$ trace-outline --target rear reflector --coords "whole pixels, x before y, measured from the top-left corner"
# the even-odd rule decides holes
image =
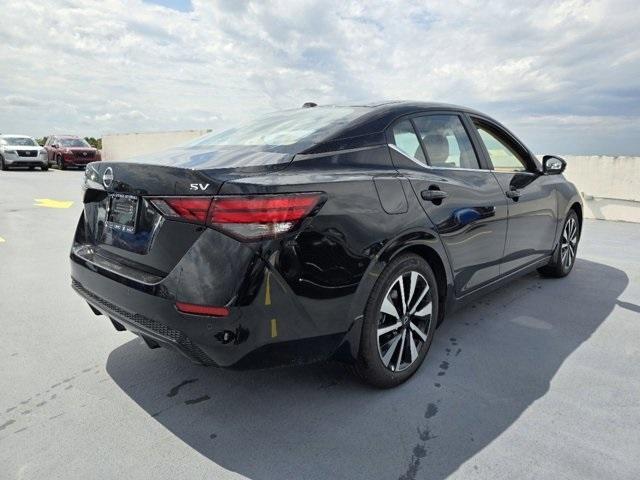
[[[176,307],[180,312],[185,313],[200,315],[220,317],[226,317],[229,313],[229,309],[225,307],[208,306],[202,305],[192,304],[180,302],[176,302]]]
[[[297,194],[240,196],[192,197],[167,197],[150,199],[151,203],[166,217],[211,226],[241,240],[249,241],[264,238],[272,238],[294,230],[302,220],[314,211],[323,197],[321,193],[299,193]]]

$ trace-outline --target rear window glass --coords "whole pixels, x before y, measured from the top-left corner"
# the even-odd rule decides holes
[[[345,125],[355,118],[363,113],[360,107],[314,107],[276,112],[248,122],[238,127],[219,132],[214,132],[185,145],[188,146],[247,146],[268,147],[289,146],[301,143],[312,143],[319,140]]]

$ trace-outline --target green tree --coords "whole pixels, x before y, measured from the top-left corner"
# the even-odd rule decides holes
[[[100,138],[97,139],[93,137],[85,137],[85,140],[93,147],[101,150],[102,148],[102,139]]]

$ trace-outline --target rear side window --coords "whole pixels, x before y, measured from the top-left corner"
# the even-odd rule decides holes
[[[426,162],[424,154],[418,138],[410,120],[402,120],[395,125],[392,129],[392,142],[397,148],[408,156],[426,164]]]
[[[414,118],[415,125],[426,150],[430,165],[436,167],[456,168],[479,169],[478,160],[468,135],[458,115],[430,115]]]
[[[526,162],[507,142],[495,133],[491,132],[482,126],[476,125],[480,136],[489,154],[494,170],[501,172],[520,172],[527,171]]]

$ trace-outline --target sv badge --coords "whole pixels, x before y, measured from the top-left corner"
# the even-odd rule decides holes
[[[204,191],[208,189],[210,185],[209,183],[204,184],[198,183],[194,183],[190,184],[190,190],[193,191],[200,191],[200,190]]]

